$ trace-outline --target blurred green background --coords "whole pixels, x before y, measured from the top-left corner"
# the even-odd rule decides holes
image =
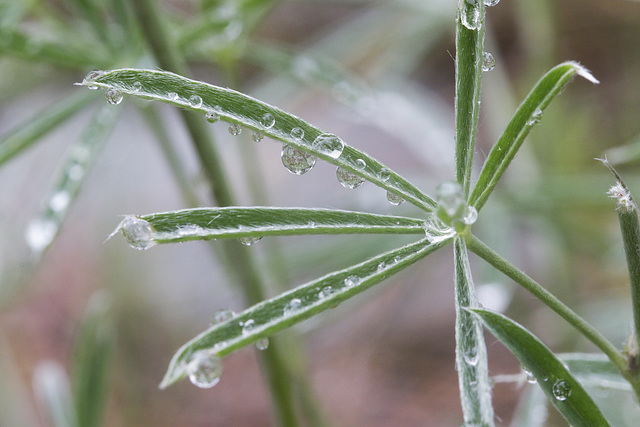
[[[48,425],[33,390],[34,373],[44,360],[55,360],[74,378],[83,314],[96,291],[107,291],[111,309],[102,321],[114,323],[109,358],[105,426],[270,426],[270,400],[252,348],[225,358],[223,380],[212,390],[200,390],[185,381],[161,392],[157,387],[174,350],[207,327],[213,311],[224,306],[240,312],[245,306],[236,285],[207,243],[199,242],[134,251],[118,236],[104,242],[124,214],[143,214],[189,207],[185,186],[203,206],[209,205],[207,185],[179,116],[173,108],[127,98],[117,108],[121,116],[86,171],[79,194],[55,221],[57,238],[39,254],[24,238],[29,226],[51,210],[51,196],[73,148],[95,115],[104,114],[104,96],[76,86],[92,68],[154,67],[127,1],[57,0],[0,1],[0,427]],[[613,203],[605,194],[614,179],[595,158],[608,154],[634,194],[640,194],[640,2],[628,0],[504,0],[488,10],[485,49],[495,55],[497,66],[484,75],[476,172],[521,99],[545,71],[563,60],[578,60],[602,82],[597,87],[579,78],[547,110],[473,228],[477,235],[595,324],[613,343],[622,345],[628,332],[630,309],[625,262]],[[194,78],[243,91],[301,117],[371,154],[432,195],[438,183],[453,177],[453,130],[455,0],[365,1],[174,0],[161,2],[161,10]],[[308,356],[309,377],[329,426],[456,426],[462,422],[454,363],[452,252],[447,248],[354,300],[299,326]],[[354,191],[341,188],[330,165],[319,163],[311,173],[298,177],[286,171],[279,160],[280,145],[267,140],[255,145],[247,132],[233,138],[221,123],[210,126],[241,204],[336,208],[405,215],[421,215],[414,207],[389,205],[382,190],[369,183]],[[388,236],[320,237],[268,238],[253,247],[265,269],[273,294],[410,240]],[[551,348],[558,351],[593,350],[555,315],[503,277],[472,257],[474,276],[482,304],[501,310],[539,335]],[[14,155],[10,145],[69,98],[86,97],[76,113]],[[493,395],[498,425],[509,425],[524,384],[497,382]],[[518,363],[492,336],[487,336],[491,375],[519,373]],[[163,126],[184,172],[183,188],[178,183],[157,136]],[[159,124],[148,121],[149,114],[158,114]]]

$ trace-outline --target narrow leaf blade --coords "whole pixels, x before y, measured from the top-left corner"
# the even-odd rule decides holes
[[[36,368],[33,377],[33,387],[35,396],[42,414],[48,421],[52,427],[75,427],[78,425],[76,421],[74,410],[73,397],[71,394],[68,377],[63,367],[57,362],[50,360],[46,360],[39,363]]]
[[[572,79],[576,74],[581,76],[593,83],[599,83],[586,69],[576,62],[568,61],[553,68],[542,77],[519,107],[487,158],[482,169],[477,183],[469,199],[470,204],[479,211],[486,202],[488,198],[519,149],[532,128],[540,119],[544,110]]]
[[[370,181],[376,185],[400,196],[427,212],[432,212],[436,204],[432,199],[403,178],[367,154],[345,144],[341,141],[337,145],[340,149],[334,151],[321,148],[323,144],[316,143],[318,137],[326,134],[318,128],[297,117],[278,108],[236,91],[193,80],[171,73],[162,71],[131,69],[121,69],[107,72],[94,79],[84,81],[82,85],[116,89],[122,93],[165,102],[204,114],[212,112],[228,123],[241,125],[309,153]],[[270,114],[269,121],[263,118]]]
[[[449,234],[430,241],[425,239],[385,253],[349,268],[331,273],[323,277],[300,286],[271,299],[258,303],[225,322],[214,325],[187,343],[177,351],[171,361],[167,372],[160,386],[164,388],[183,378],[185,374],[185,367],[194,352],[205,349],[214,349],[221,358],[239,349],[336,306],[340,303],[362,292],[451,242],[453,236]],[[248,321],[253,327],[249,330],[244,326]]]
[[[610,426],[600,410],[581,385],[557,356],[553,354],[547,346],[522,326],[501,314],[483,309],[469,309],[480,317],[487,328],[518,358],[524,367],[534,375],[541,387],[552,403],[570,424],[580,426]]]

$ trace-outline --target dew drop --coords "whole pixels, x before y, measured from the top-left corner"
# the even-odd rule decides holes
[[[186,367],[186,372],[188,375],[191,382],[195,385],[201,388],[210,388],[216,385],[219,381],[223,371],[221,360],[213,350],[199,350],[193,354],[189,362]]]
[[[348,277],[344,279],[344,285],[349,288],[355,286],[359,284],[360,280],[361,279],[357,276],[353,275],[352,276],[348,276]]]
[[[169,99],[173,101],[177,101],[179,99],[179,95],[177,93],[173,92],[169,92],[167,95]]]
[[[230,124],[228,128],[228,131],[231,135],[236,136],[240,135],[242,131],[242,129],[241,125],[237,124]]]
[[[365,179],[339,166],[336,171],[337,178],[342,186],[348,189],[354,189],[360,187],[364,183]]]
[[[205,116],[206,120],[210,123],[214,123],[220,120],[220,116],[215,112],[211,111],[208,111]]]
[[[388,265],[384,262],[381,262],[377,267],[377,272],[381,272],[385,270],[387,266]]]
[[[262,239],[262,236],[256,236],[258,237],[252,236],[248,236],[246,237],[242,237],[238,238],[238,241],[242,244],[246,246],[250,246],[256,243]]]
[[[471,206],[466,206],[464,216],[462,220],[465,225],[471,225],[475,223],[478,217],[477,209]]]
[[[302,301],[298,298],[294,298],[286,304],[284,308],[283,313],[285,316],[289,316],[300,310],[300,309],[302,305]]]
[[[132,90],[135,92],[139,92],[142,88],[142,84],[138,81],[135,81],[132,86]]]
[[[390,191],[387,191],[387,196],[386,194],[387,199],[392,205],[397,206],[405,202],[405,200],[400,196]]]
[[[251,333],[255,327],[255,320],[251,319],[248,320],[242,324],[242,333],[243,335],[247,335]]]
[[[265,128],[268,129],[274,126],[275,122],[275,119],[273,115],[269,113],[267,113],[262,116],[260,121]]]
[[[536,378],[535,377],[531,372],[524,368],[522,369],[526,376],[527,382],[530,384],[536,384],[537,382]]]
[[[388,169],[384,168],[382,168],[379,173],[378,176],[378,177],[382,182],[386,182],[389,180],[390,176],[390,172]]]
[[[201,97],[198,95],[193,95],[189,98],[189,102],[191,106],[195,108],[199,108],[203,105],[203,101]]]
[[[312,145],[314,149],[332,158],[337,159],[342,154],[344,147],[344,143],[338,136],[331,134],[325,133],[320,135],[314,140]]]
[[[564,401],[571,395],[572,391],[571,387],[566,381],[562,380],[557,380],[552,387],[552,391],[553,395],[556,399],[560,401]]]
[[[56,222],[50,219],[37,219],[30,222],[25,232],[25,240],[32,252],[41,252],[52,242],[58,230]]]
[[[72,166],[67,170],[67,175],[70,181],[77,181],[81,179],[84,175],[84,169],[81,165],[77,164],[76,164]]]
[[[477,366],[479,362],[480,357],[478,352],[474,350],[469,350],[469,351],[463,354],[463,356],[465,363],[471,366]]]
[[[476,6],[475,7],[463,7],[460,13],[460,18],[462,23],[467,29],[472,30],[478,30],[481,24],[482,18],[481,20],[480,8]],[[472,2],[467,1],[468,4]]]
[[[318,294],[318,298],[322,299],[330,297],[330,296],[336,292],[331,286],[326,286],[320,290]]]
[[[287,169],[290,172],[297,175],[301,175],[306,173],[312,169],[316,163],[317,157],[304,151],[300,150],[295,147],[285,144],[281,153],[281,159],[283,164]]]
[[[51,198],[49,202],[49,208],[55,212],[60,212],[67,208],[69,204],[70,200],[70,194],[66,191],[57,191]]]
[[[235,314],[233,310],[227,308],[223,308],[215,311],[212,316],[210,324],[213,325],[221,323],[230,319],[235,316]]]
[[[262,351],[266,350],[269,346],[269,340],[268,338],[264,338],[259,340],[255,343],[256,348],[261,351]]]
[[[82,84],[87,85],[87,87],[91,90],[97,90],[99,87],[90,83],[94,81],[94,80],[105,74],[105,72],[101,70],[93,70],[88,73],[83,80]]]
[[[119,229],[122,230],[124,237],[132,248],[140,250],[148,249],[156,244],[152,239],[153,229],[149,222],[143,219],[133,216],[127,216],[120,224]]]
[[[496,64],[496,61],[494,57],[491,53],[487,52],[483,52],[482,63],[482,70],[486,72],[489,71],[493,70]]]
[[[490,7],[494,6],[498,4],[500,0],[484,0],[484,5],[488,7]]]
[[[449,217],[453,218],[458,216],[465,203],[462,188],[457,182],[451,181],[445,181],[438,186],[436,190],[436,201],[438,202],[439,208],[444,210],[444,211]]]
[[[303,129],[299,127],[296,127],[292,129],[290,133],[291,136],[294,140],[299,141],[304,137],[304,131]]]
[[[529,119],[526,124],[530,126],[534,125],[540,122],[542,117],[542,112],[540,108],[536,108]]]
[[[355,163],[356,163],[356,167],[361,170],[362,170],[366,167],[366,163],[365,160],[361,159],[357,159]]]
[[[254,142],[258,143],[264,139],[264,134],[258,131],[253,131],[251,137]]]
[[[111,88],[106,91],[105,96],[106,99],[108,103],[112,105],[116,105],[120,104],[123,99],[123,96],[120,90],[113,88]]]

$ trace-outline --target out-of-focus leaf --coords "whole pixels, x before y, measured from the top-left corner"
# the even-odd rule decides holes
[[[63,367],[59,363],[48,360],[38,364],[33,375],[33,387],[35,396],[40,408],[41,412],[49,422],[52,427],[79,427],[76,421],[74,410],[73,398],[71,394],[67,375]]]

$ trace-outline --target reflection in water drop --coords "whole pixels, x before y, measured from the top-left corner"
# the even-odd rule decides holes
[[[109,88],[105,93],[105,97],[108,103],[112,105],[117,105],[121,103],[123,99],[123,95],[122,94],[119,90],[114,88]]]
[[[228,131],[231,135],[236,136],[240,135],[242,131],[242,129],[241,125],[237,124],[230,124],[228,128]]]
[[[348,189],[354,189],[360,187],[364,183],[365,179],[339,166],[336,171],[337,178],[342,186]]]
[[[189,362],[186,367],[186,372],[191,382],[195,385],[201,388],[210,388],[216,385],[219,381],[223,371],[221,359],[211,350],[199,350],[193,354]]]
[[[318,136],[314,141],[312,145],[314,149],[332,158],[337,159],[342,154],[344,147],[344,143],[338,136],[331,134],[325,133]]]
[[[316,163],[317,159],[314,155],[298,149],[296,147],[284,144],[281,154],[281,159],[283,164],[287,169],[290,172],[297,175],[301,175],[306,173],[312,169]]]

